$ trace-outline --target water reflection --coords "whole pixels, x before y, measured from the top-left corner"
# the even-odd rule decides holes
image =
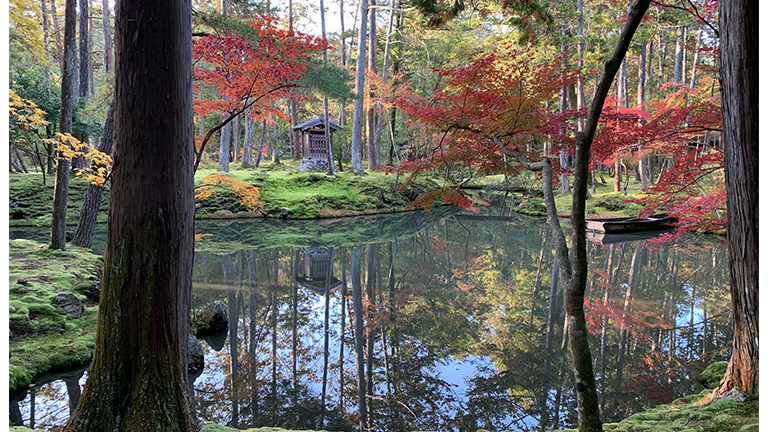
[[[429,214],[420,220],[413,216],[362,219],[351,225],[346,222],[270,222],[198,223],[198,231],[210,233],[196,250],[193,307],[197,309],[217,300],[227,303],[230,325],[224,333],[204,339],[206,369],[190,379],[199,418],[239,428],[274,426],[293,429],[370,430],[541,430],[575,425],[576,415],[569,354],[564,326],[562,285],[558,284],[551,238],[542,222],[536,220],[498,221]],[[716,239],[693,237],[674,245],[654,246],[645,241],[613,242],[595,240],[589,247],[591,277],[587,289],[587,314],[604,421],[616,421],[633,412],[700,390],[696,374],[713,361],[727,358],[730,336],[725,245]],[[55,391],[36,389],[34,410],[29,397],[11,404],[12,419],[42,426],[41,408],[68,397],[63,383]],[[59,424],[69,415],[66,410],[55,415]],[[40,399],[41,392],[51,393],[50,399]]]

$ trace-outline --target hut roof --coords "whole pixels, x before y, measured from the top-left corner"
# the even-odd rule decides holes
[[[321,115],[293,127],[293,131],[300,131],[304,132],[316,126],[324,126],[324,117]],[[329,127],[331,131],[342,130],[343,127],[329,120]]]

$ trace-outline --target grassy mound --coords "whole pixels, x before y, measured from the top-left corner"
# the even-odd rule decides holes
[[[13,173],[9,175],[9,219],[10,225],[33,226],[51,226],[51,211],[53,199],[54,177],[46,175],[46,182],[44,186],[42,173],[17,174]],[[76,224],[84,199],[89,184],[87,180],[76,178],[73,174],[69,181],[67,224]],[[109,195],[108,190],[104,193],[98,221],[106,223]]]
[[[54,371],[70,369],[87,364],[90,360],[94,344],[97,311],[97,307],[87,295],[98,281],[104,259],[83,248],[69,246],[67,251],[50,250],[46,245],[26,240],[10,240],[9,287],[9,349],[10,353],[9,366],[10,392],[21,390],[36,378]],[[56,294],[63,291],[73,292],[85,305],[82,316],[76,319],[63,311],[53,302]]]
[[[411,184],[401,189],[405,178],[378,172],[370,172],[361,176],[348,171],[340,172],[331,177],[319,172],[300,172],[289,169],[284,171],[260,169],[232,171],[228,176],[257,187],[264,206],[264,211],[268,216],[295,219],[307,219],[350,216],[404,211],[412,198],[424,191],[439,186],[433,181],[426,178],[418,178]],[[200,219],[220,219],[250,217],[255,216],[241,203],[241,198],[229,185],[218,185],[211,188],[215,194],[196,200],[196,217]],[[196,181],[198,186],[206,176],[217,173],[209,169],[197,171]]]

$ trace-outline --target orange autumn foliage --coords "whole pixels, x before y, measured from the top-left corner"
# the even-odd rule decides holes
[[[234,192],[240,199],[240,204],[253,213],[264,214],[264,206],[260,199],[260,194],[258,188],[240,180],[232,178],[222,174],[212,174],[201,179],[202,185],[196,189],[196,199],[203,199],[216,194],[212,186],[226,186],[232,188]]]

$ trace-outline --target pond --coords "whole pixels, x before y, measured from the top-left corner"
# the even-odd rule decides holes
[[[552,237],[543,219],[519,217],[499,218],[476,217],[444,210],[339,220],[303,221],[259,220],[197,221],[197,233],[211,234],[196,245],[192,307],[197,310],[217,300],[227,305],[230,326],[224,333],[201,340],[205,355],[205,370],[189,379],[199,419],[239,428],[277,426],[292,429],[358,430],[361,409],[373,430],[528,430],[574,426],[576,421],[570,357],[564,334],[563,292],[554,278]],[[701,390],[697,374],[710,363],[728,358],[731,337],[726,245],[721,238],[694,235],[671,245],[654,245],[639,236],[630,241],[606,238],[589,241],[590,277],[587,289],[587,307],[593,357],[604,421],[617,421],[632,413]],[[64,423],[88,373],[75,370],[11,401],[11,419],[28,426],[47,427]],[[11,236],[35,236],[31,231],[12,231]],[[361,401],[358,382],[367,390]]]

